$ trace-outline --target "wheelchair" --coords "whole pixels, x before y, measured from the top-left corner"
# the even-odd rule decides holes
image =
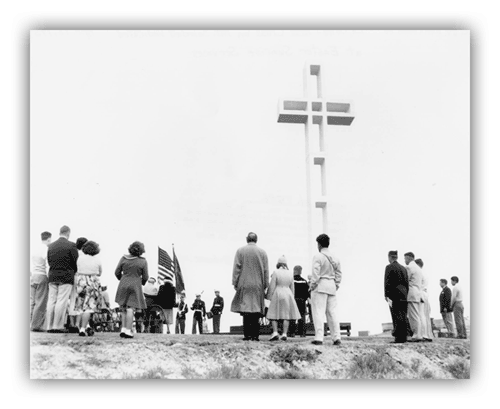
[[[92,317],[89,323],[91,327],[96,332],[120,332],[121,328],[121,312],[119,307],[112,309],[104,308],[92,314]]]
[[[152,333],[163,334],[163,326],[166,321],[166,318],[162,308],[159,305],[155,304],[156,296],[145,295],[146,302],[147,308],[144,310],[138,310],[135,314],[135,328],[137,333]]]

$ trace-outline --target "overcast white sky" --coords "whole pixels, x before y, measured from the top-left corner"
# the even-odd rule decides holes
[[[204,300],[211,306],[214,288],[220,289],[228,307],[222,321],[222,331],[242,320],[228,309],[234,293],[231,283],[233,257],[250,230],[259,234],[259,245],[268,252],[271,269],[283,253],[291,266],[301,263],[304,277],[310,273],[307,245],[303,126],[277,123],[278,99],[303,97],[302,73],[305,62],[322,64],[325,101],[351,100],[356,117],[351,127],[327,127],[331,251],[342,261],[343,281],[338,295],[340,320],[351,322],[355,331],[381,332],[381,323],[391,321],[383,295],[383,276],[389,250],[398,250],[401,256],[410,250],[423,260],[430,283],[431,317],[439,318],[439,279],[458,275],[465,291],[466,316],[470,314],[470,238],[469,33],[465,31],[406,31],[280,32],[32,31],[30,49],[30,159],[31,243],[36,243],[41,231],[49,230],[57,237],[60,225],[70,225],[74,242],[81,235],[100,243],[104,270],[102,282],[109,285],[112,300],[118,283],[113,274],[116,263],[134,239],[145,242],[151,275],[156,276],[158,244],[171,253],[171,243],[175,245],[185,279],[189,302],[193,302],[195,291],[205,290]],[[321,232],[319,218],[313,227],[314,237]]]

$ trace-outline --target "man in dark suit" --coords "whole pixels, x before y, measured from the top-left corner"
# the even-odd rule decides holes
[[[74,276],[77,271],[77,267],[78,251],[75,243],[69,241],[70,229],[67,225],[60,228],[60,238],[51,244],[48,249],[47,258],[49,269],[48,279],[49,283],[49,291],[47,309],[47,332],[58,333],[66,332],[64,325],[66,317],[67,304],[74,282]]]
[[[389,251],[388,258],[390,264],[385,267],[384,290],[385,298],[389,305],[391,313],[394,329],[393,334],[395,338],[395,343],[404,343],[407,339],[407,314],[408,276],[406,268],[397,262],[398,256],[397,251]]]
[[[440,311],[445,325],[447,330],[448,337],[454,337],[453,322],[453,315],[451,305],[452,293],[451,289],[447,285],[447,279],[440,279],[440,285],[442,289],[439,297],[440,307]]]
[[[220,296],[220,291],[216,290],[215,291],[215,297],[213,303],[213,305],[210,311],[212,312],[213,316],[213,333],[215,334],[219,334],[220,332],[220,325],[221,317],[224,306],[224,301],[223,297]]]

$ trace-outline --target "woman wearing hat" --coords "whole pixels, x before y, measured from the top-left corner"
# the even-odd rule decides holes
[[[289,324],[289,320],[296,320],[301,318],[300,313],[297,307],[294,296],[294,284],[293,273],[288,270],[286,258],[283,256],[278,259],[275,271],[272,273],[270,285],[267,294],[267,298],[271,301],[268,309],[267,318],[272,321],[273,332],[270,341],[276,341],[280,339],[278,329],[278,320],[283,320],[283,334],[281,340],[286,341]]]

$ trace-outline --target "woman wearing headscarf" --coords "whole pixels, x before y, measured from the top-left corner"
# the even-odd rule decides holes
[[[129,246],[129,254],[122,256],[115,270],[115,275],[120,282],[118,286],[115,301],[122,308],[122,327],[120,337],[127,338],[133,338],[132,328],[134,313],[134,309],[146,309],[146,304],[142,288],[149,278],[147,262],[142,256],[145,251],[144,244],[140,242],[136,241]]]
[[[283,333],[280,340],[286,341],[289,324],[289,320],[296,320],[301,318],[300,313],[297,307],[294,296],[294,284],[293,273],[288,270],[286,257],[282,256],[278,260],[275,271],[272,273],[270,286],[267,293],[267,297],[270,301],[267,317],[272,323],[273,332],[270,341],[277,341],[280,337],[278,331],[278,320],[283,320]]]

